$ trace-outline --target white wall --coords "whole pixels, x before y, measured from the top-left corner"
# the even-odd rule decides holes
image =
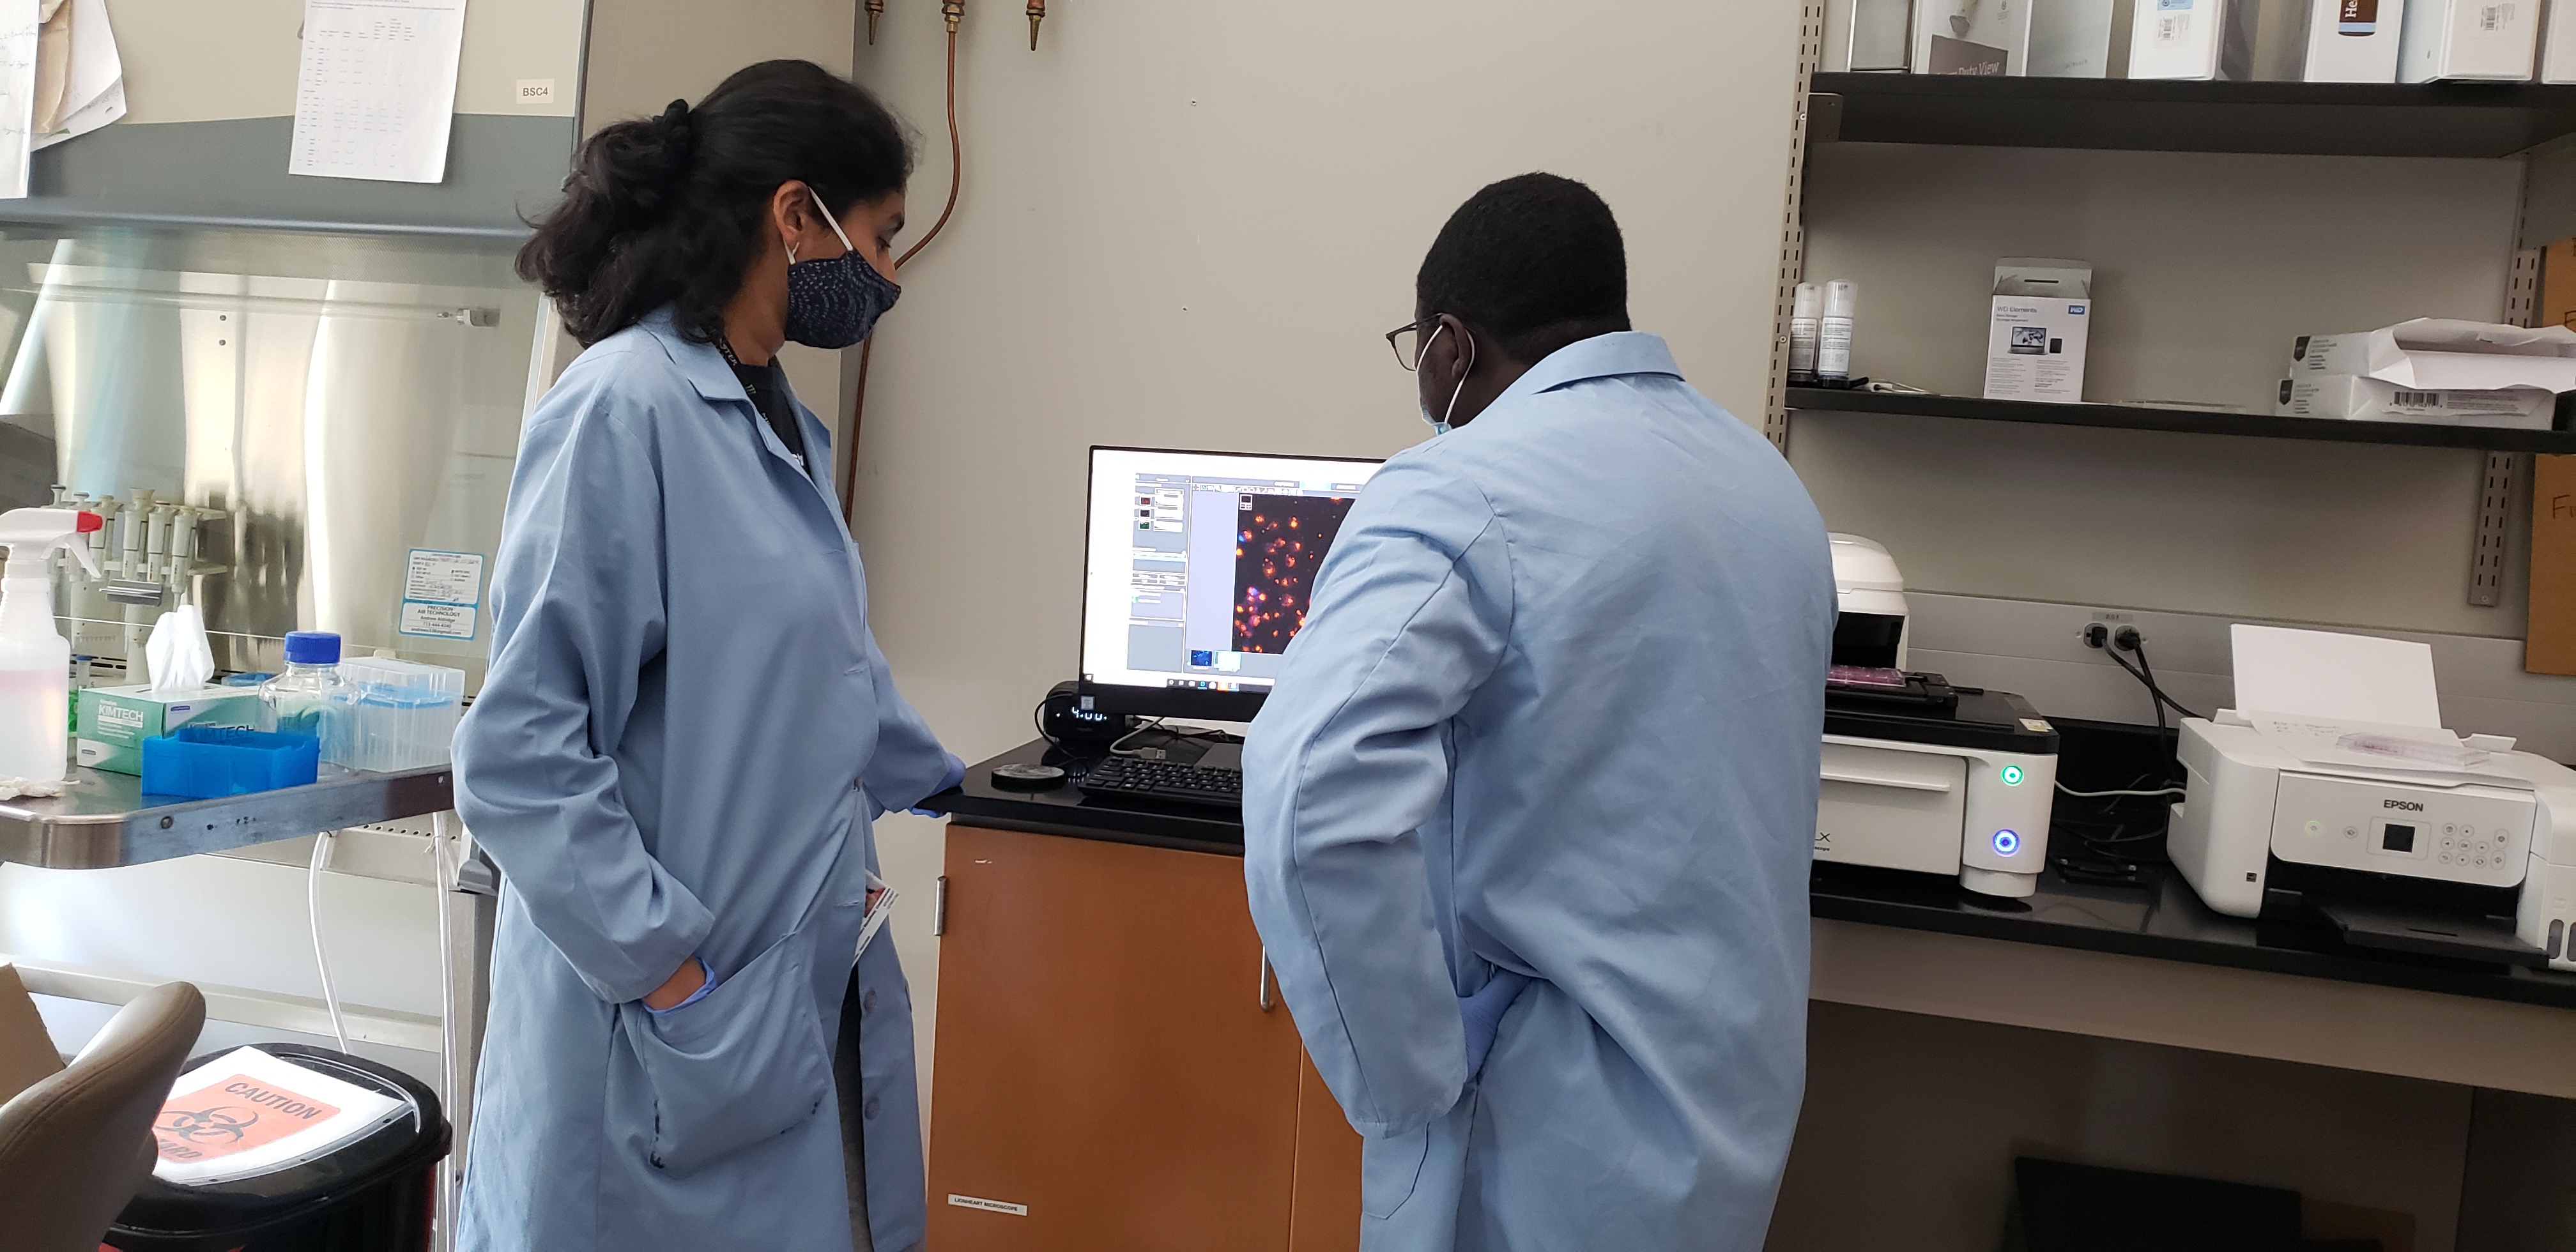
[[[1660,0],[1603,7],[1501,0],[1265,5],[1235,0],[1058,5],[1034,54],[1017,5],[971,10],[961,53],[960,113],[968,152],[964,197],[947,232],[903,274],[904,299],[880,330],[860,447],[857,531],[870,565],[875,629],[904,687],[954,749],[972,761],[1030,739],[1030,711],[1048,686],[1075,673],[1085,449],[1093,443],[1375,456],[1423,438],[1410,384],[1378,336],[1412,316],[1411,278],[1439,224],[1484,182],[1539,168],[1587,180],[1606,197],[1626,230],[1637,324],[1667,334],[1695,384],[1758,425],[1769,356],[1795,63],[1796,5],[1716,5]],[[877,47],[861,48],[856,71],[924,132],[910,218],[926,229],[949,182],[940,104],[944,32],[930,4],[890,6]],[[936,823],[900,817],[880,824],[880,844],[909,905],[896,933],[926,1010],[936,974],[926,906],[940,856]]]

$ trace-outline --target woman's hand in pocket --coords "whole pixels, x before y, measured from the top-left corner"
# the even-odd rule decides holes
[[[692,956],[658,988],[644,997],[643,1002],[647,1008],[658,1012],[667,1011],[682,1004],[704,987],[709,980],[709,972],[701,957]]]

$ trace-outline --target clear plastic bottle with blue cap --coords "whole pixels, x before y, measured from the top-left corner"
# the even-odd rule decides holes
[[[285,638],[285,669],[258,688],[277,732],[310,736],[328,743],[330,725],[338,715],[336,707],[345,702],[345,684],[337,669],[341,654],[341,638],[330,632],[291,632]]]

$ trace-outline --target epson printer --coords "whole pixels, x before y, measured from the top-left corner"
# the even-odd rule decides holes
[[[1826,702],[1815,859],[1955,876],[1969,890],[2008,898],[2032,895],[2045,858],[2059,735],[2023,698],[2010,693],[1953,687],[1940,675],[1907,672],[1909,622],[1901,575],[1887,549],[1865,538],[1830,535],[1839,609]]]
[[[2439,726],[2438,711],[2398,726],[2313,706],[2285,713],[2217,711],[2215,720],[2185,719],[2178,750],[2188,776],[2186,799],[2173,807],[2167,850],[2181,873],[2213,910],[2236,917],[2328,921],[2353,946],[2576,971],[2576,772],[2491,735],[2457,736]],[[2331,652],[2357,637],[2238,625],[2238,703],[2249,703],[2247,642],[2284,648]],[[2362,640],[2398,669],[2415,668],[2402,642]],[[2422,654],[2419,708],[2432,704],[2429,649]],[[2292,704],[2297,696],[2252,694],[2249,699]],[[2380,680],[2347,673],[2342,682]]]

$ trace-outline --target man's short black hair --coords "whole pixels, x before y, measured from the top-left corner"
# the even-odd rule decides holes
[[[1530,364],[1579,339],[1629,329],[1624,242],[1609,206],[1585,184],[1553,174],[1529,173],[1487,185],[1453,213],[1433,243],[1417,275],[1417,296],[1422,314],[1450,314],[1499,340],[1493,345],[1514,360]]]

